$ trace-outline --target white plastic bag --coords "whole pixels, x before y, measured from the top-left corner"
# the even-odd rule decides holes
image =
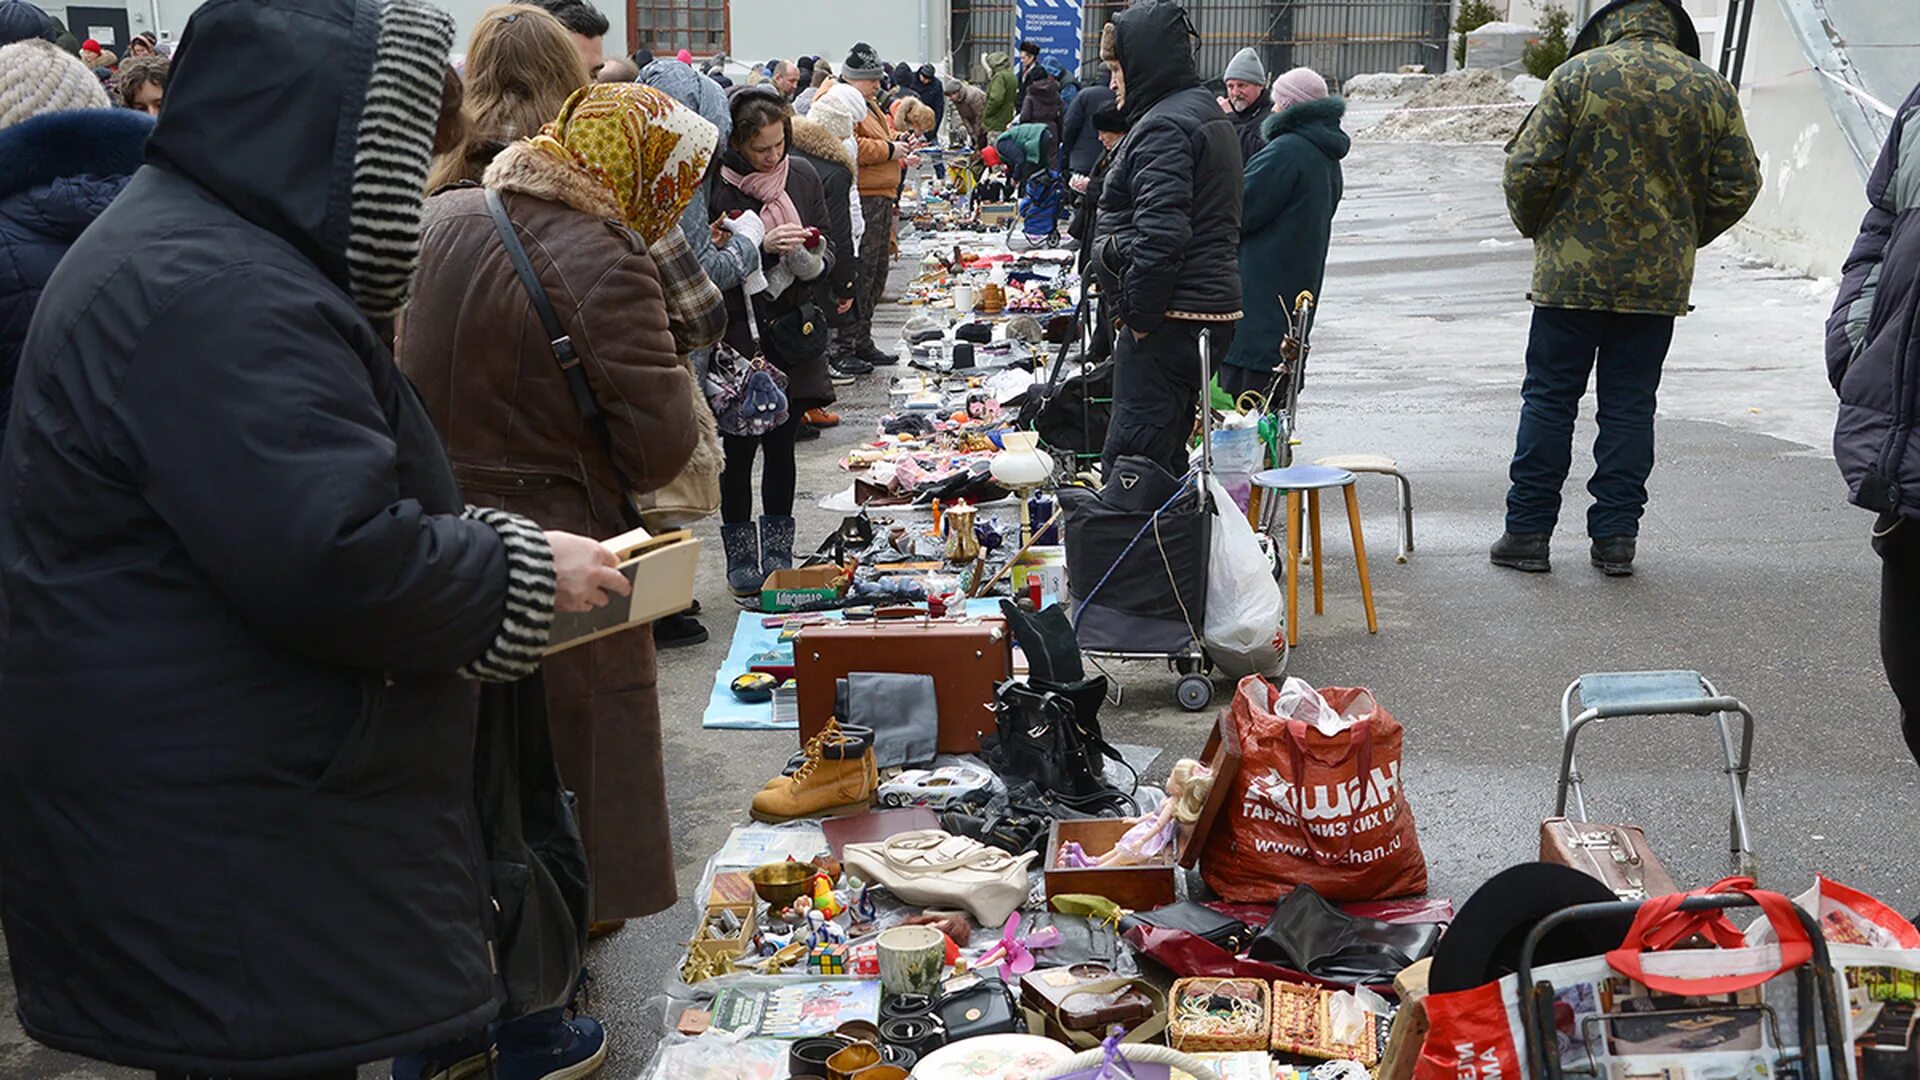
[[[1251,674],[1277,675],[1283,663],[1278,639],[1284,623],[1281,591],[1252,528],[1217,478],[1208,480],[1215,509],[1212,530],[1204,645],[1215,666],[1236,679]]]

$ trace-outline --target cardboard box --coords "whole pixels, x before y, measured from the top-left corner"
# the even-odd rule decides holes
[[[839,589],[836,583],[843,571],[839,566],[828,565],[774,571],[765,579],[761,595],[762,611],[776,613],[835,599],[839,596]]]
[[[717,959],[738,960],[748,951],[757,931],[755,904],[741,905],[711,905],[703,916],[695,935],[688,945],[690,953]],[[712,914],[722,910],[731,911],[740,918],[741,931],[736,935],[723,937],[710,935],[708,921]]]

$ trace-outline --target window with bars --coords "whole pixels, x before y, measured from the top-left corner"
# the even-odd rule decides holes
[[[700,56],[729,51],[728,0],[634,0],[634,28],[638,44],[660,54],[669,55],[683,47]]]

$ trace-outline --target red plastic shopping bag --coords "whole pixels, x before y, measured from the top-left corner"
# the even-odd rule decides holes
[[[1430,1027],[1415,1065],[1414,1080],[1522,1080],[1516,1017],[1504,998],[1503,983],[1493,982],[1467,990],[1432,994],[1423,999]]]
[[[1201,875],[1225,901],[1269,903],[1303,883],[1330,900],[1370,900],[1424,893],[1428,872],[1401,782],[1403,729],[1366,688],[1328,688],[1318,692],[1297,678],[1276,686],[1257,675],[1241,681],[1228,711],[1226,735],[1239,740],[1240,764],[1226,803],[1202,853]]]

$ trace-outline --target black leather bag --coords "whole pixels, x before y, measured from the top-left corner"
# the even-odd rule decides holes
[[[1210,942],[1230,953],[1239,954],[1255,936],[1248,925],[1196,902],[1184,901],[1132,915],[1122,920],[1120,927],[1123,932],[1139,926],[1187,932]]]
[[[1121,946],[1119,935],[1109,922],[1082,916],[1041,912],[1023,917],[1022,934],[1030,934],[1052,926],[1060,932],[1060,942],[1053,946],[1033,952],[1036,968],[1067,967],[1091,963],[1113,968],[1118,964]]]
[[[516,682],[482,684],[474,760],[475,792],[496,910],[495,936],[499,972],[508,998],[499,1018],[508,1019],[568,1003],[580,976],[588,921],[589,891],[587,858],[575,815],[573,795],[564,788],[553,753],[544,685],[539,674]]]
[[[1388,982],[1403,969],[1432,953],[1443,928],[1438,924],[1394,924],[1352,916],[1325,900],[1309,887],[1301,884],[1279,902],[1271,918],[1252,943],[1251,957],[1324,979],[1353,983]]]
[[[765,349],[785,367],[823,357],[828,351],[830,328],[818,305],[803,301],[791,308],[761,320],[761,332]]]
[[[983,741],[983,752],[993,769],[1010,784],[1026,780],[1036,785],[1044,799],[1082,813],[1110,816],[1138,813],[1131,795],[1113,787],[1105,781],[1103,759],[1125,760],[1104,738],[1097,720],[1089,716],[1105,693],[1105,677],[1096,678],[1050,690],[1009,679],[996,689],[997,731]]]
[[[1020,1031],[1023,1025],[1013,996],[1003,980],[983,978],[954,992],[943,994],[935,1006],[935,1013],[946,1033],[946,1043],[951,1043],[982,1035],[1014,1033]]]

